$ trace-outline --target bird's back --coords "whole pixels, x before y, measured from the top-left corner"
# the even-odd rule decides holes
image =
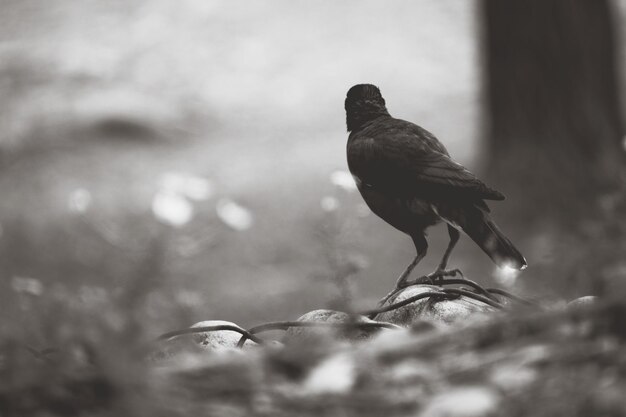
[[[349,141],[356,142],[363,140],[371,140],[378,143],[382,146],[403,148],[410,147],[415,147],[423,150],[437,152],[449,156],[447,149],[444,146],[434,135],[425,129],[411,122],[389,116],[382,116],[365,125],[360,129],[352,132],[349,137]]]
[[[501,200],[505,197],[500,193],[488,187],[461,165],[452,160],[443,144],[431,133],[416,124],[389,116],[381,116],[353,131],[348,138],[347,151],[349,169],[359,180],[392,195],[401,197],[414,195],[435,199],[454,199],[458,197],[468,200],[477,201],[485,199]]]

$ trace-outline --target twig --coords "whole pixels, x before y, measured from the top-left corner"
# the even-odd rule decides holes
[[[442,288],[438,291],[427,291],[408,298],[402,301],[385,306],[380,305],[385,302],[393,295],[418,283],[414,283],[402,288],[397,288],[380,302],[378,308],[362,311],[358,313],[371,319],[382,313],[394,310],[422,299],[433,297],[448,299],[455,299],[462,296],[476,300],[495,308],[502,309],[504,305],[492,294],[498,294],[527,305],[537,305],[536,303],[514,295],[504,290],[493,288],[485,289],[476,282],[466,279],[449,278],[437,280],[436,286],[464,284],[470,286],[471,290],[463,288]],[[293,321],[281,321],[262,324],[251,328],[247,330],[234,325],[219,325],[189,328],[166,333],[159,336],[157,340],[165,340],[182,335],[223,330],[234,331],[242,335],[237,343],[236,347],[241,348],[248,339],[260,344],[266,344],[266,341],[256,336],[257,333],[273,330],[286,330],[292,327],[324,327],[347,328],[397,328],[401,327],[394,324],[381,322],[349,322],[345,323],[323,322]]]
[[[502,343],[531,338],[547,334],[552,337],[559,332],[554,329],[561,328],[564,324],[571,325],[592,322],[598,335],[609,335],[620,338],[624,337],[623,319],[626,315],[626,306],[621,299],[613,299],[594,305],[587,306],[581,309],[565,309],[560,311],[530,310],[518,315],[507,315],[489,321],[476,323],[464,328],[458,328],[451,332],[440,332],[426,338],[415,339],[404,345],[396,346],[390,345],[388,349],[378,357],[385,363],[394,363],[412,356],[424,357],[431,352],[439,352],[442,346],[449,344],[465,352],[478,348],[484,350]]]
[[[408,286],[398,287],[394,288],[393,290],[380,299],[377,305],[377,307],[382,307],[389,299],[406,288],[411,285],[406,285]],[[371,319],[372,317],[367,316]]]
[[[260,325],[251,328],[247,331],[252,334],[273,330],[286,330],[292,327],[324,327],[347,328],[391,328],[395,329],[401,327],[391,323],[377,322],[348,322],[344,323],[330,322],[318,322],[296,321],[282,321],[280,322],[273,322]],[[245,342],[249,337],[246,335],[242,335],[236,347],[242,347]]]
[[[448,295],[446,293],[442,292],[429,291],[408,298],[402,301],[382,307],[377,308],[360,312],[359,314],[364,315],[371,319],[372,318],[381,313],[393,310],[412,303],[418,300],[429,297],[445,297]]]
[[[471,287],[475,290],[487,297],[497,302],[498,300],[491,294],[490,294],[488,290],[484,288],[479,284],[474,281],[465,278],[461,279],[455,278],[442,278],[442,279],[435,281],[435,285],[441,286],[448,285],[461,285],[465,284]]]
[[[482,295],[467,290],[454,288],[446,288],[441,291],[448,294],[454,294],[464,296],[480,301],[493,307],[499,309],[503,308],[502,304]]]
[[[391,304],[387,306],[361,312],[359,313],[371,319],[380,313],[396,309],[426,297],[437,296],[448,294],[462,295],[467,297],[472,298],[499,309],[503,308],[502,304],[492,296],[478,284],[470,280],[464,279],[447,279],[441,285],[466,284],[471,286],[486,295],[478,294],[474,292],[462,289],[441,288],[441,292],[427,292],[419,294],[397,303]],[[399,291],[404,289],[404,288],[397,290]]]
[[[458,285],[464,284],[474,288],[478,292],[491,299],[496,302],[500,301],[484,288],[476,282],[463,277],[464,278],[448,278],[442,277],[438,279],[431,279],[432,284],[433,286]],[[422,277],[414,280],[401,287],[397,287],[389,293],[378,302],[379,308],[393,296],[409,287],[417,285],[423,285],[424,283]]]
[[[535,302],[515,295],[507,291],[501,289],[495,288],[487,288],[486,291],[493,294],[498,294],[519,302],[523,304],[532,306],[536,306],[539,305]]]
[[[266,343],[263,339],[259,338],[253,334],[248,331],[237,326],[231,325],[217,325],[211,326],[196,327],[173,331],[163,334],[157,338],[157,341],[165,340],[182,335],[206,332],[223,330],[227,330],[234,331],[241,334],[247,338],[259,344],[264,344]]]
[[[56,353],[60,351],[56,348],[45,348],[41,350],[31,347],[33,346],[27,345],[23,345],[23,347],[37,359],[47,361],[51,360],[48,356],[48,355]]]

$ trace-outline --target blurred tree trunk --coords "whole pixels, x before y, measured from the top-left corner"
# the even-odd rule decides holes
[[[489,165],[490,175],[506,194],[511,196],[522,220],[533,221],[540,215],[546,220],[568,223],[579,221],[581,214],[590,214],[596,207],[600,199],[619,185],[623,161],[622,137],[624,132],[619,104],[615,54],[616,44],[610,7],[607,0],[484,0],[483,6],[486,28],[485,51],[487,77],[486,86],[488,109],[488,143],[491,153]]]
[[[510,198],[504,208],[529,239],[524,246],[532,271],[528,280],[551,286],[562,294],[610,292],[609,285],[621,280],[607,277],[626,268],[621,258],[626,250],[626,205],[624,197],[624,127],[620,108],[616,58],[616,43],[609,0],[483,0],[482,7],[486,29],[485,53],[488,142],[490,157],[488,168],[490,181]]]

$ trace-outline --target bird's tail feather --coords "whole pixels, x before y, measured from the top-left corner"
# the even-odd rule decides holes
[[[474,242],[500,267],[511,267],[519,270],[523,269],[527,266],[527,262],[523,256],[490,218],[484,213],[480,213],[481,220],[475,219],[475,221],[471,221],[464,225],[463,229]]]

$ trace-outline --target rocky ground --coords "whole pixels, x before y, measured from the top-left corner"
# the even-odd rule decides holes
[[[599,300],[589,296],[562,306],[540,306],[469,288],[462,295],[444,290],[457,287],[421,286],[406,289],[381,308],[383,313],[366,312],[374,318],[328,310],[311,311],[294,322],[278,322],[246,330],[231,322],[203,321],[190,328],[165,334],[158,341],[136,346],[121,346],[111,339],[99,346],[90,343],[87,337],[80,343],[39,351],[26,346],[5,344],[1,369],[5,376],[0,383],[0,414],[4,416],[21,415],[97,415],[300,416],[591,416],[625,416],[626,404],[623,395],[626,389],[626,331],[623,323],[626,307],[622,300]]]

